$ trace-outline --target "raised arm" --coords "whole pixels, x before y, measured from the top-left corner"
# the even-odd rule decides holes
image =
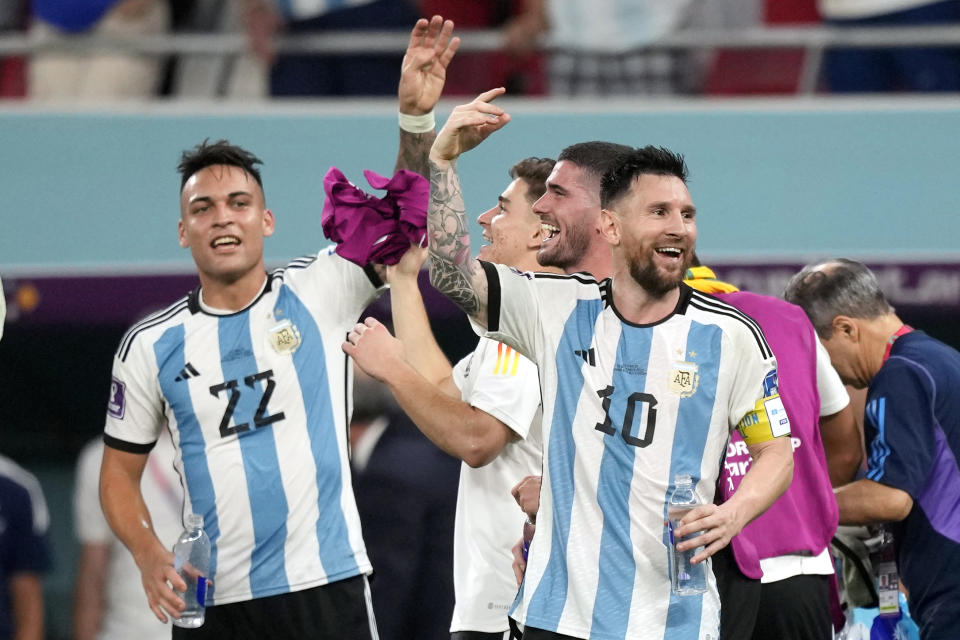
[[[130,551],[141,572],[141,579],[151,609],[160,621],[167,622],[167,615],[176,618],[185,607],[183,600],[176,595],[170,585],[182,592],[186,590],[186,585],[173,568],[173,553],[165,547],[155,534],[149,512],[144,502],[140,487],[141,476],[147,460],[147,454],[134,454],[105,446],[101,470],[100,497],[105,516],[112,530]]]
[[[396,338],[403,342],[405,358],[414,369],[430,383],[438,387],[446,394],[459,399],[461,393],[452,380],[452,367],[436,341],[432,331],[418,283],[418,274],[426,258],[427,250],[412,245],[397,264],[387,267],[387,275],[391,288],[391,312]],[[363,362],[357,361],[363,369]]]
[[[469,228],[459,179],[456,168],[456,159],[508,123],[511,116],[490,102],[504,93],[504,88],[496,88],[483,93],[470,103],[455,108],[431,148],[429,161],[431,188],[427,224],[428,229],[431,284],[455,303],[483,327],[487,327],[487,302],[488,288],[486,275],[478,261],[471,257]]]
[[[430,20],[420,19],[413,28],[408,46],[403,59],[398,94],[400,121],[400,138],[395,170],[406,169],[429,178],[427,159],[431,146],[436,138],[433,110],[442,93],[445,82],[447,68],[460,44],[460,39],[452,36],[454,25],[452,21],[434,15]]]

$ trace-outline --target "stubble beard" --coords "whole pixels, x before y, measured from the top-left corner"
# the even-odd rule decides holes
[[[589,235],[581,230],[573,233],[569,228],[564,236],[565,244],[561,245],[558,240],[548,249],[546,255],[542,248],[537,255],[537,262],[544,267],[556,267],[567,272],[581,261],[586,254],[590,244]]]
[[[630,260],[629,272],[634,281],[653,297],[660,298],[675,289],[682,281],[684,275],[689,268],[692,260],[692,254],[684,251],[680,270],[677,275],[664,275],[657,267],[651,255],[646,261]]]

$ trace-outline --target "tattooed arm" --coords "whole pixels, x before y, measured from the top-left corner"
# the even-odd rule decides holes
[[[470,103],[456,107],[431,148],[429,159],[431,190],[427,222],[429,242],[430,277],[432,286],[449,298],[482,326],[487,326],[487,302],[488,286],[486,276],[478,261],[471,257],[469,230],[459,178],[456,169],[456,159],[463,153],[475,147],[487,137],[507,124],[511,117],[490,101],[504,93],[504,89],[498,88],[483,93]]]
[[[459,38],[451,37],[454,25],[450,20],[445,21],[438,15],[429,20],[420,19],[413,28],[407,50],[403,59],[398,94],[400,113],[413,116],[425,115],[433,110],[443,90],[447,68],[460,44]],[[423,132],[411,132],[401,128],[398,154],[394,170],[407,169],[429,178],[427,159],[430,149],[436,137],[435,129]]]

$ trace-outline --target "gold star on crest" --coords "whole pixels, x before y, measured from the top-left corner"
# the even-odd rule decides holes
[[[696,358],[696,352],[694,351],[690,351],[689,353],[689,357],[692,358]]]

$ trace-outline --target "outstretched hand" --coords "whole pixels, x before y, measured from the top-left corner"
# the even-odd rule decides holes
[[[391,372],[395,372],[405,360],[403,343],[391,335],[385,326],[374,318],[368,317],[362,323],[358,323],[349,333],[346,341],[342,343],[342,350],[355,361],[365,373],[384,383]]]
[[[430,151],[430,159],[436,161],[453,161],[462,154],[474,148],[490,135],[504,126],[510,121],[510,116],[502,109],[491,102],[506,92],[502,86],[482,93],[470,103],[456,107],[453,111],[440,132]]]
[[[398,92],[400,112],[411,115],[422,115],[432,111],[442,93],[445,82],[447,68],[460,44],[460,39],[452,36],[454,24],[451,20],[444,21],[441,16],[435,15],[429,21],[423,18],[417,21],[411,33],[411,37],[402,62],[401,75]]]

